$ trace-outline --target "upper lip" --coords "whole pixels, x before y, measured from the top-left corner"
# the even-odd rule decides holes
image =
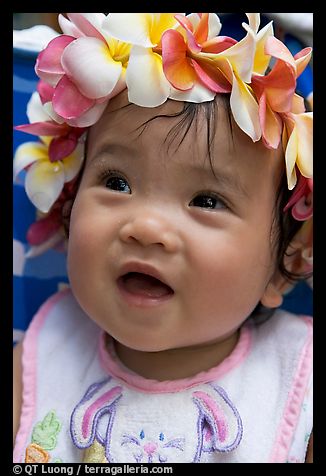
[[[160,281],[164,284],[169,287],[174,291],[163,275],[153,266],[147,263],[132,261],[133,262],[128,262],[123,265],[120,269],[118,279],[129,273],[139,273],[143,274],[148,275]]]

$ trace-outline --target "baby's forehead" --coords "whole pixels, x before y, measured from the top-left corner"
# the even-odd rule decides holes
[[[168,156],[186,154],[188,162],[198,159],[204,163],[208,157],[211,164],[222,159],[236,163],[240,160],[252,160],[256,157],[270,155],[270,151],[264,147],[261,141],[255,143],[235,124],[229,109],[229,98],[224,95],[217,95],[214,102],[201,104],[192,104],[171,100],[166,101],[163,105],[154,108],[142,107],[129,103],[127,93],[124,91],[110,101],[100,120],[90,129],[88,141],[88,150],[93,156],[112,143],[137,149],[151,149]]]
[[[100,148],[100,145],[112,142],[133,143],[138,146],[153,145],[165,148],[165,153],[174,152],[178,149],[185,149],[189,152],[189,148],[196,153],[207,155],[208,147],[213,150],[216,140],[220,140],[231,149],[233,145],[231,122],[232,118],[227,109],[225,100],[218,99],[209,104],[191,104],[173,100],[169,100],[160,106],[155,108],[141,107],[129,102],[125,91],[110,101],[100,120],[90,129],[88,141],[92,147]]]

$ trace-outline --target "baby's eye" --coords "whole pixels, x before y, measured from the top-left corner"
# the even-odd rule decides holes
[[[221,198],[214,194],[199,194],[193,199],[192,199],[189,205],[192,206],[208,209],[217,209],[226,208],[226,204],[224,202]]]
[[[126,179],[120,175],[119,175],[115,173],[109,176],[106,181],[106,187],[112,190],[120,192],[125,193],[131,194],[131,189]]]

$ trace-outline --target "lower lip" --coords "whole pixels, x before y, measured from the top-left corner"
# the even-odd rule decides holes
[[[174,293],[169,293],[165,295],[159,297],[155,297],[147,296],[143,294],[132,293],[127,290],[124,285],[123,281],[118,279],[117,284],[118,289],[120,294],[128,305],[133,306],[146,308],[147,307],[152,307],[159,306],[166,303],[168,301],[173,297]]]

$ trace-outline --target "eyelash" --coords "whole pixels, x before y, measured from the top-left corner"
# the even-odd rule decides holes
[[[194,198],[190,201],[189,206],[193,206],[209,210],[213,210],[228,209],[229,207],[224,199],[214,192],[207,191],[203,191],[196,194]],[[100,181],[105,183],[106,188],[107,184],[110,178],[114,178],[123,180],[127,185],[129,189],[129,192],[125,192],[120,190],[116,190],[113,188],[111,188],[112,191],[116,191],[122,193],[127,193],[131,194],[132,192],[131,188],[127,180],[121,172],[114,170],[106,170],[100,174]],[[206,206],[192,205],[196,199],[200,198],[204,197],[210,199],[209,203],[213,206]],[[218,202],[223,205],[218,207],[214,206],[213,205],[215,200],[215,205],[217,201]]]

